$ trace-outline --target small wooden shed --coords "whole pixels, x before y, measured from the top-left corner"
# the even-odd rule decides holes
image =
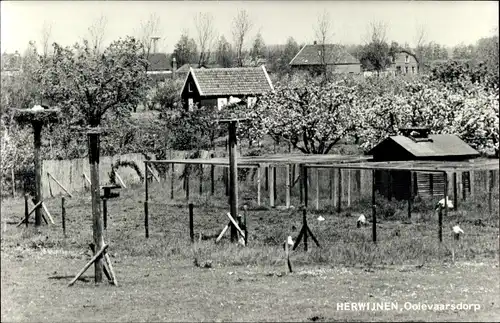
[[[476,158],[480,156],[478,152],[463,141],[458,136],[449,134],[430,134],[429,128],[416,127],[412,128],[404,128],[400,129],[402,135],[392,136],[385,139],[370,150],[368,154],[373,156],[373,161],[405,161],[418,160],[441,161],[461,161]],[[405,170],[406,171],[375,171],[375,180],[376,190],[382,195],[390,199],[394,198],[398,200],[403,200],[416,195],[426,196],[431,195],[442,195],[444,184],[444,175],[431,173],[413,172]],[[468,176],[462,176],[462,184],[465,189],[470,189],[470,175]]]

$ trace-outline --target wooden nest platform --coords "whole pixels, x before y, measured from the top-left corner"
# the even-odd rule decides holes
[[[18,123],[23,125],[36,123],[45,124],[55,123],[59,122],[60,114],[60,110],[56,108],[46,108],[36,109],[14,109],[14,118]]]

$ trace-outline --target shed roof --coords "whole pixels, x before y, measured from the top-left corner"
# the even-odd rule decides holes
[[[344,46],[336,44],[315,44],[311,45],[305,45],[290,62],[290,65],[321,65],[322,63],[321,55],[324,55],[323,51],[326,53],[325,58],[325,63],[329,65],[354,64],[361,64],[360,61],[350,54],[347,51]]]
[[[234,95],[243,95],[262,94],[274,89],[270,79],[264,66],[252,68],[224,68],[202,69],[191,69],[187,76],[183,89],[186,85],[190,74],[191,74],[196,84],[198,90],[201,96]]]
[[[415,141],[411,138],[401,135],[388,137],[380,143],[371,149],[368,153],[372,155],[379,153],[385,150],[390,150],[391,145],[398,145],[412,155],[415,159],[422,158],[430,159],[431,158],[458,157],[479,157],[480,154],[457,136],[449,134],[434,134],[427,136],[431,141]]]
[[[148,71],[163,71],[170,70],[170,62],[167,56],[167,54],[163,53],[150,53],[147,59],[149,63]]]

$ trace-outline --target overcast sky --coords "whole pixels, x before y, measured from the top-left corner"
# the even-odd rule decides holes
[[[462,1],[358,1],[209,1],[177,1],[173,2],[143,1],[1,1],[1,52],[12,52],[16,50],[23,51],[30,40],[40,42],[42,26],[46,23],[52,24],[52,33],[51,42],[55,41],[64,45],[71,45],[86,35],[89,26],[102,15],[106,16],[108,21],[105,37],[105,43],[126,35],[135,35],[141,22],[148,19],[151,13],[157,13],[161,20],[161,50],[172,51],[184,28],[194,37],[193,16],[198,12],[210,12],[214,17],[216,30],[232,43],[231,30],[231,21],[239,9],[246,9],[253,24],[247,46],[256,34],[260,30],[266,44],[282,44],[292,35],[298,43],[308,43],[314,40],[314,27],[321,12],[329,12],[333,28],[333,42],[348,44],[362,43],[365,38],[368,22],[383,21],[388,25],[387,37],[389,42],[393,40],[402,43],[414,44],[418,26],[424,25],[427,33],[427,40],[450,46],[475,43],[479,38],[492,35],[498,27],[498,2],[474,1],[470,2]]]

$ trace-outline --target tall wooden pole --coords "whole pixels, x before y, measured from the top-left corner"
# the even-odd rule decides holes
[[[28,227],[29,211],[29,207],[28,203],[29,195],[27,194],[24,195],[25,207],[25,226]]]
[[[286,170],[286,176],[285,180],[286,180],[285,184],[286,188],[286,192],[285,200],[286,208],[289,208],[290,206],[290,176],[291,178],[290,169],[290,165],[288,164],[285,166]]]
[[[257,205],[260,206],[261,204],[261,165],[259,165],[259,167],[257,169]]]
[[[447,217],[448,215],[448,176],[446,172],[444,174],[444,196],[445,200],[444,211],[444,216]],[[439,241],[442,242],[442,234],[443,216],[443,212],[439,211],[438,218],[439,227],[438,231]]]
[[[308,203],[308,188],[307,167],[304,165],[302,165],[302,179],[303,183],[302,186],[304,191],[303,196],[304,194],[304,205],[307,209]]]
[[[267,168],[269,169],[268,174],[269,172],[269,191],[268,189],[269,195],[269,205],[270,207],[274,207],[275,205],[275,195],[274,193],[275,189],[274,184],[275,186],[275,181],[274,174],[275,176],[274,167],[270,166]]]
[[[11,174],[12,190],[12,196],[15,197],[16,195],[15,178],[15,174],[14,167],[11,167]]]
[[[338,195],[337,212],[340,213],[342,208],[342,170],[341,168],[338,168]]]
[[[458,208],[458,193],[457,173],[455,172],[453,172],[453,197],[454,207],[456,211]]]
[[[230,121],[229,124],[229,169],[230,175],[229,181],[230,187],[229,191],[230,205],[230,212],[232,217],[236,220],[238,209],[238,202],[237,171],[237,148],[236,125],[236,121]],[[231,242],[237,241],[237,231],[234,225],[231,225]]]
[[[34,202],[36,206],[41,199],[41,178],[42,180],[41,169],[40,151],[41,143],[41,137],[42,123],[38,122],[33,122],[34,136],[34,154],[35,176],[35,200]],[[35,226],[40,226],[41,224],[42,216],[41,212],[42,212],[41,208],[37,208],[35,211]]]
[[[174,193],[175,175],[175,165],[173,162],[171,165],[171,178],[170,197],[172,201],[174,198]]]
[[[377,239],[376,228],[376,207],[375,192],[376,184],[375,186],[376,181],[375,180],[375,170],[373,170],[372,173],[372,238],[374,243],[376,243]]]
[[[103,220],[100,211],[100,198],[99,175],[99,142],[100,140],[98,132],[88,132],[89,157],[91,184],[92,209],[93,227],[93,235],[96,253],[104,247],[103,230]],[[102,254],[97,257],[95,264],[95,283],[98,284],[102,282],[103,276],[103,261]]]
[[[194,243],[194,227],[193,214],[193,210],[194,206],[193,203],[189,203],[188,205],[189,211],[189,227],[190,237],[191,243]]]
[[[148,162],[144,160],[145,168],[145,195],[144,208],[145,216],[144,220],[145,230],[145,237],[149,239],[149,223],[148,204],[149,197],[148,182],[148,171],[149,173],[148,166]],[[172,165],[172,172],[173,170],[173,163]]]
[[[63,235],[65,239],[66,237],[66,223],[65,218],[66,214],[65,205],[65,199],[64,195],[61,199],[61,211],[62,223]]]

